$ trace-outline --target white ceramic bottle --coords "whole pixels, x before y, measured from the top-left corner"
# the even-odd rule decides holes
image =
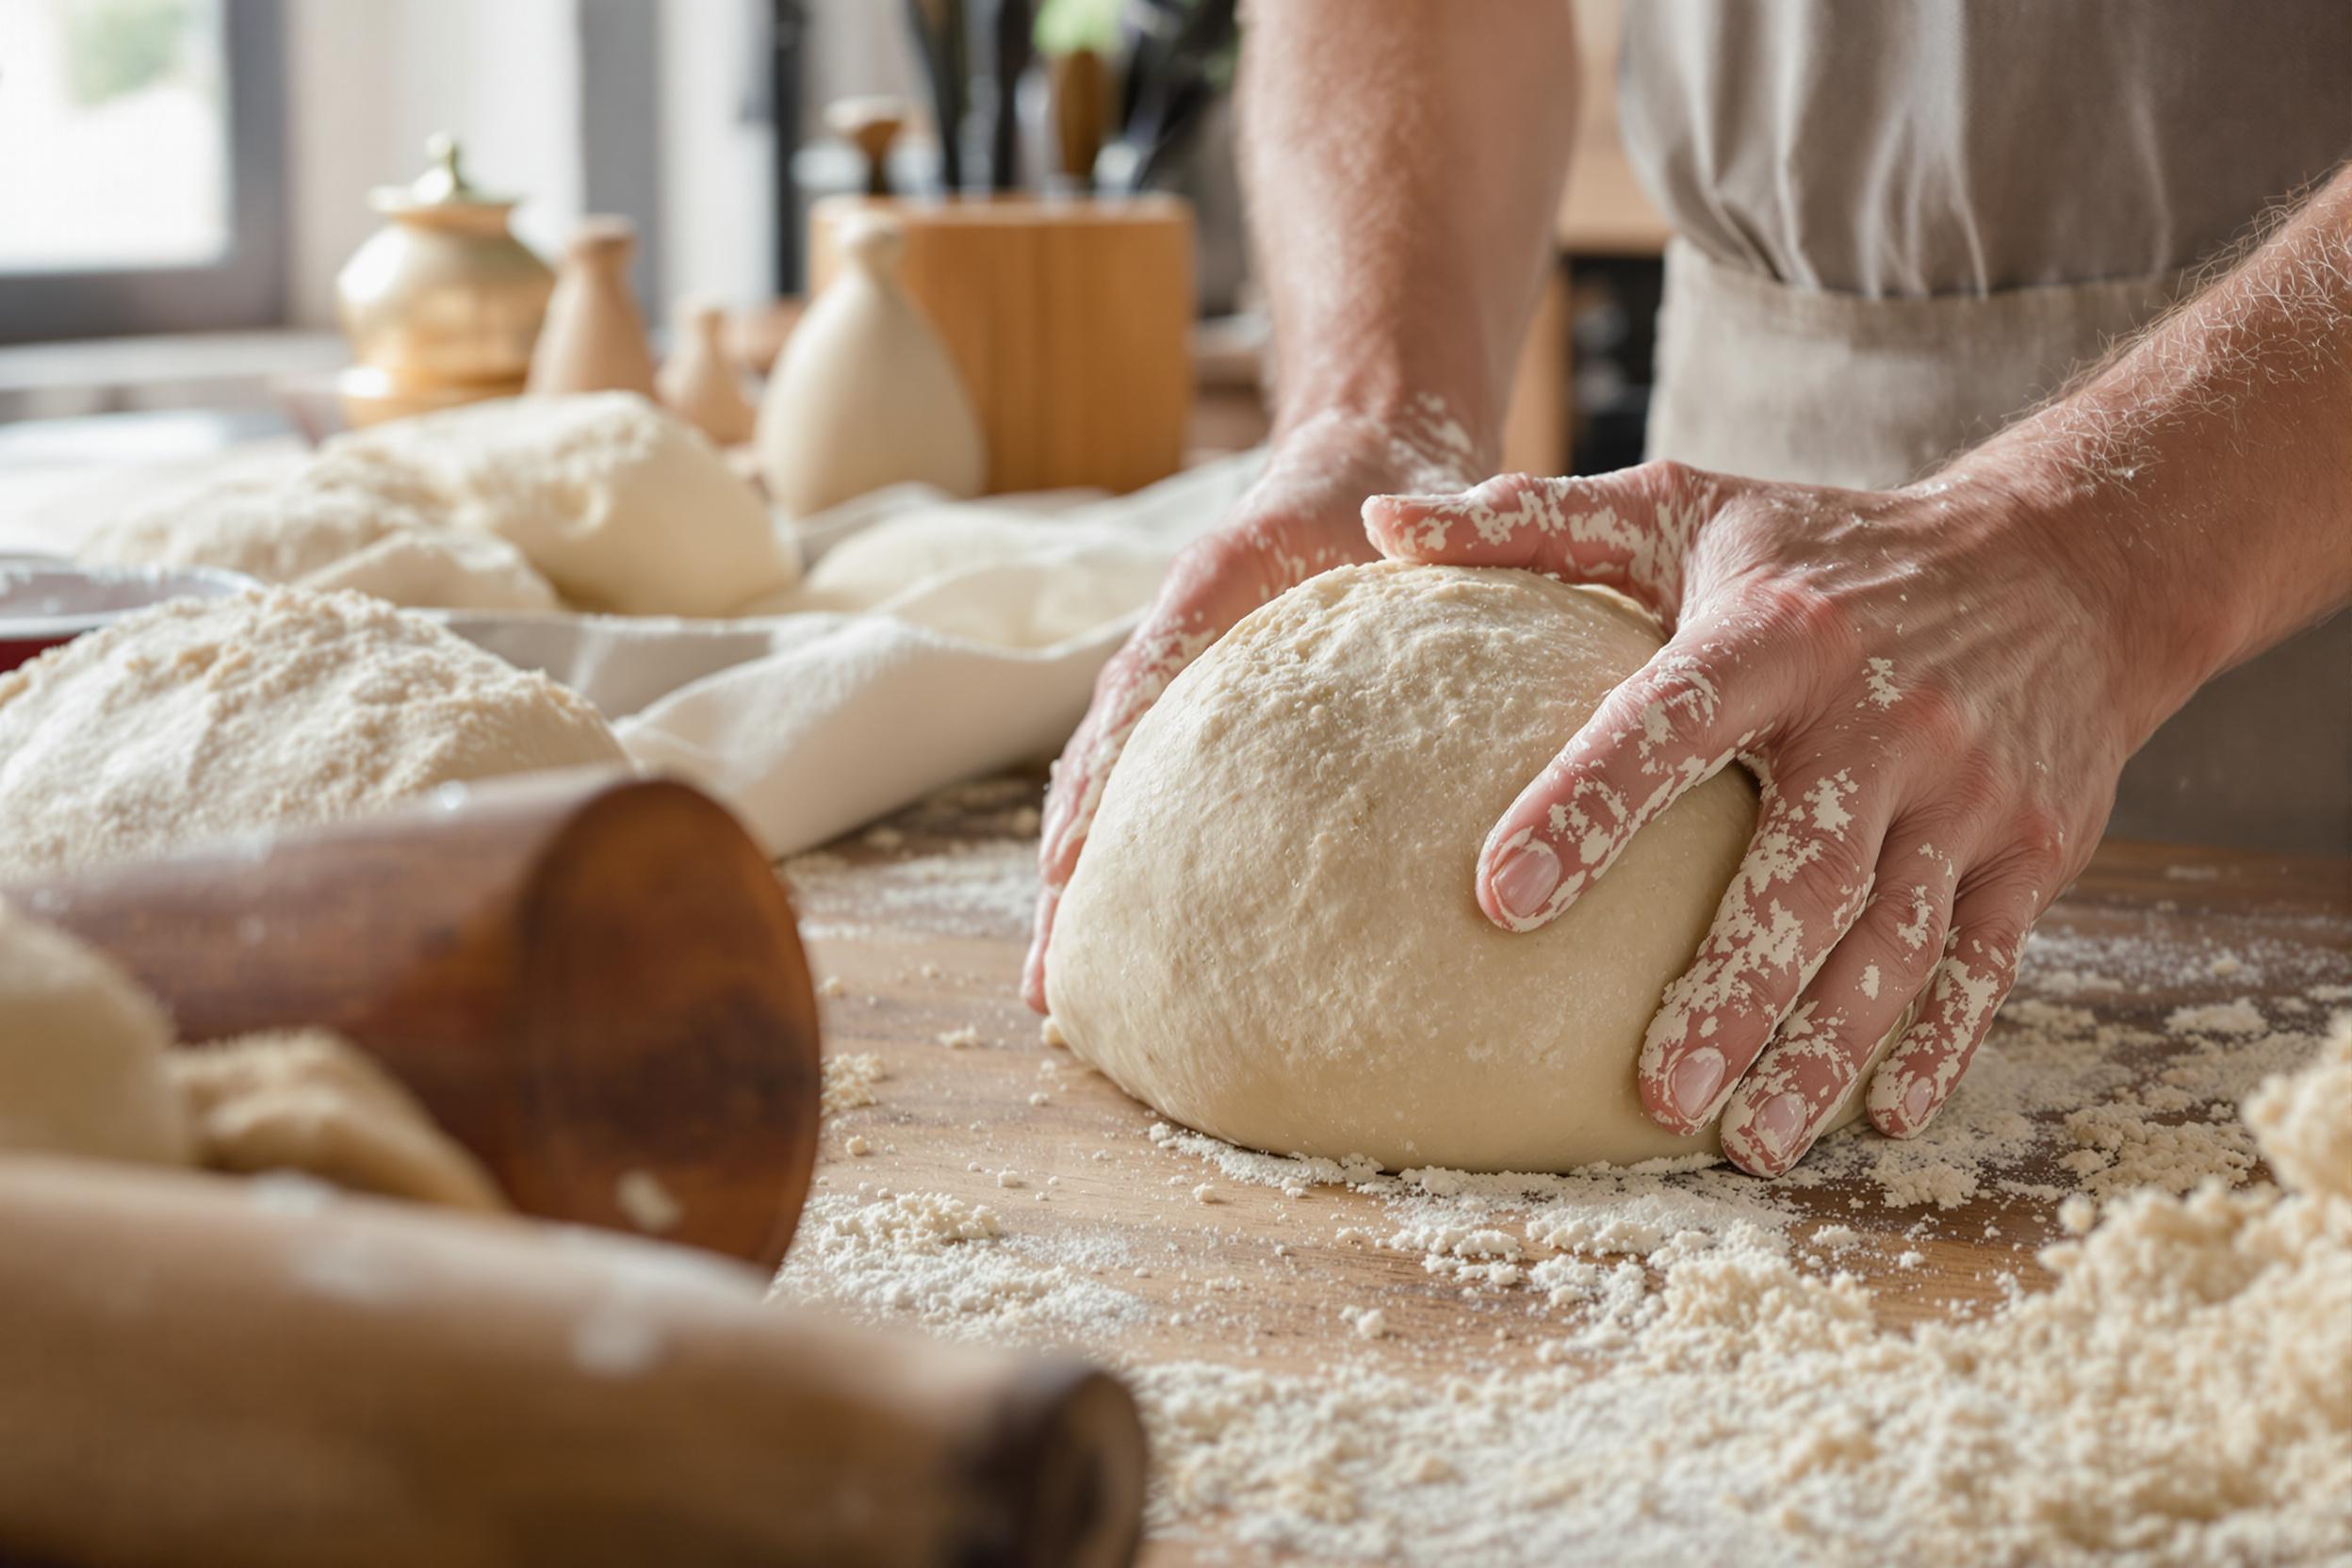
[[[790,516],[805,516],[890,484],[920,481],[957,497],[977,496],[986,485],[988,454],[978,417],[944,346],[896,282],[895,270],[905,243],[901,229],[885,215],[862,213],[844,224],[840,237],[843,264],[788,338],[762,399],[754,440],[772,500]]]

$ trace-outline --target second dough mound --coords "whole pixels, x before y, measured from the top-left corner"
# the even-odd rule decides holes
[[[1646,1118],[1635,1091],[1639,1044],[1664,989],[1690,962],[1754,831],[1757,792],[1736,766],[1705,782],[1634,839],[1610,872],[1554,923],[1528,935],[1500,931],[1476,906],[1472,874],[1490,826],[1609,693],[1661,645],[1653,624],[1612,596],[1517,571],[1384,564],[1340,568],[1309,580],[1248,618],[1179,677],[1129,740],[1058,912],[1048,971],[1051,1012],[1075,1051],[1163,1114],[1218,1136],[1278,1152],[1370,1157],[1384,1167],[1546,1171],[1719,1151],[1715,1131],[1682,1138]]]

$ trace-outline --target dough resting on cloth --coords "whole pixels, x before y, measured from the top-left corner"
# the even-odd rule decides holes
[[[529,397],[473,404],[385,424],[336,438],[328,452],[392,465],[444,499],[453,522],[495,534],[514,546],[566,598],[585,608],[632,613],[717,616],[797,581],[798,556],[775,527],[763,503],[702,434],[636,394],[615,392],[564,397]]]
[[[1050,1010],[1075,1051],[1163,1114],[1222,1138],[1280,1152],[1371,1157],[1387,1168],[1546,1170],[1720,1151],[1715,1129],[1683,1138],[1646,1118],[1634,1085],[1639,1044],[1667,986],[1688,967],[1745,851],[1756,819],[1756,790],[1736,766],[1702,784],[1633,839],[1613,868],[1554,923],[1527,935],[1498,930],[1476,906],[1472,876],[1485,833],[1615,686],[1661,646],[1653,623],[1614,596],[1519,571],[1381,564],[1340,568],[1311,580],[1249,617],[1182,674],[1130,737],[1058,911],[1048,971]],[[1859,1114],[1858,1094],[1839,1109],[1840,1124]]]
[[[185,1164],[190,1150],[189,1130],[163,1063],[172,1034],[164,1011],[117,965],[66,934],[50,928],[0,903],[0,1152],[76,1155],[151,1164]]]
[[[400,605],[487,611],[544,611],[558,608],[554,591],[514,546],[492,534],[447,526],[443,500],[402,466],[357,452],[332,452],[250,465],[151,501],[106,522],[83,543],[77,558],[89,564],[213,568],[237,572],[268,583],[362,591]]]
[[[542,675],[517,670],[428,619],[353,594],[324,595],[281,588],[212,602],[178,601],[143,612],[43,655],[0,681],[0,882],[37,878],[163,854],[210,838],[354,816],[444,785],[544,769],[627,762],[616,738],[591,705]]]

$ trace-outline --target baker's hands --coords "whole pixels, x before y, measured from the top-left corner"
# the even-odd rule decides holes
[[[1867,1103],[1872,1124],[1897,1138],[1919,1133],[1952,1092],[2014,978],[2029,926],[2085,864],[2112,806],[2117,772],[2162,701],[2135,689],[2119,569],[2055,499],[1992,471],[1879,494],[1764,483],[1653,463],[1592,480],[1501,477],[1458,496],[1378,497],[1364,508],[1369,536],[1388,557],[1414,562],[1524,567],[1621,589],[1662,617],[1672,641],[1612,695],[1499,820],[1480,851],[1475,891],[1489,919],[1513,931],[1544,926],[1608,871],[1633,833],[1702,780],[1739,758],[1763,781],[1758,831],[1691,969],[1669,988],[1639,1060],[1639,1091],[1656,1120],[1689,1133],[1722,1110],[1725,1154],[1749,1172],[1776,1176],[1797,1162],[1915,996],[1920,1008],[1870,1083]]]
[[[1360,517],[1366,497],[1396,489],[1466,486],[1479,470],[1467,439],[1427,400],[1400,416],[1381,419],[1331,412],[1300,424],[1279,441],[1266,469],[1221,528],[1177,556],[1142,624],[1099,675],[1091,706],[1054,767],[1039,842],[1041,889],[1022,979],[1022,997],[1033,1009],[1045,1011],[1045,957],[1059,898],[1077,862],[1110,771],[1130,733],[1177,674],[1244,616],[1308,578],[1346,563],[1375,559]]]

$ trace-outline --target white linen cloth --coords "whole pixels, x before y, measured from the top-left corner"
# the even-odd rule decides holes
[[[690,779],[731,804],[776,856],[824,841],[956,780],[1054,754],[1084,713],[1097,672],[1130,632],[1173,553],[1219,521],[1262,461],[1250,454],[1200,466],[1135,494],[1071,507],[1060,497],[1030,508],[1015,498],[956,506],[919,488],[887,492],[808,523],[812,587],[823,586],[823,553],[868,532],[879,547],[891,528],[960,523],[1022,522],[1032,538],[1013,556],[985,553],[909,578],[899,592],[861,611],[809,611],[717,622],[602,616],[449,613],[452,629],[514,663],[546,671],[599,706],[641,766]],[[1048,604],[1069,633],[1037,646],[1027,638]]]
[[[773,856],[820,843],[956,780],[1054,754],[1084,713],[1097,672],[1132,629],[1176,550],[1217,523],[1263,464],[1259,453],[1216,460],[1130,496],[1094,499],[1064,494],[956,503],[917,486],[878,493],[798,525],[810,576],[760,614],[709,621],[579,614],[433,612],[466,638],[521,666],[543,670],[597,704],[641,767],[694,781],[734,807]],[[48,496],[36,528],[0,506],[0,548],[72,549],[79,539]]]

